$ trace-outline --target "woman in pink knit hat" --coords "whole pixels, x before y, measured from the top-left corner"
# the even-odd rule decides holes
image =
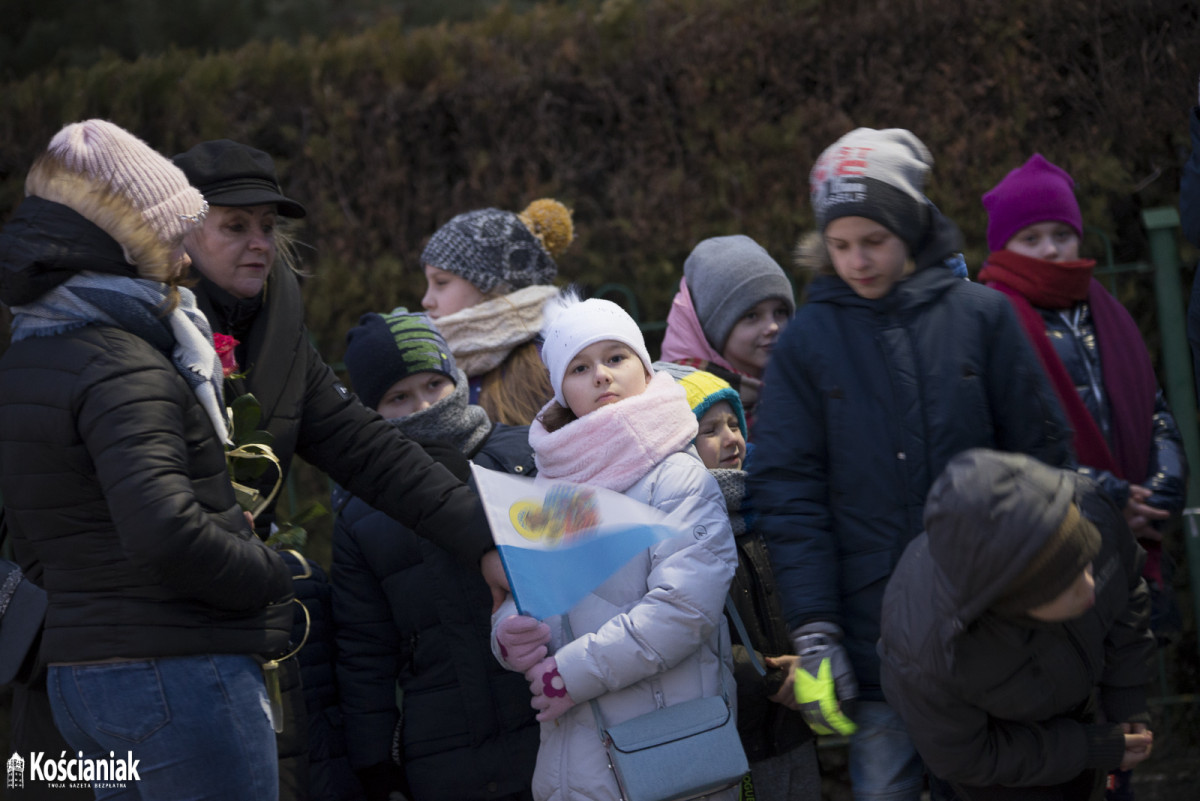
[[[1011,171],[981,199],[989,214],[988,243],[991,252],[978,279],[1008,295],[1074,430],[1073,446],[1084,472],[1091,474],[1124,511],[1126,520],[1148,554],[1144,573],[1154,599],[1151,627],[1162,636],[1171,605],[1164,580],[1160,528],[1167,519],[1180,513],[1185,503],[1187,466],[1178,428],[1156,379],[1153,365],[1136,323],[1122,305],[1093,276],[1095,261],[1079,257],[1083,222],[1070,174],[1036,153],[1024,165]],[[1114,778],[1116,783],[1128,785],[1128,771]]]
[[[12,345],[0,360],[0,487],[17,560],[47,590],[48,606],[40,650],[46,678],[32,680],[19,717],[27,732],[46,716],[45,696],[68,749],[28,741],[29,786],[90,785],[98,798],[265,799],[278,795],[271,703],[259,657],[283,655],[291,626],[292,579],[282,558],[257,539],[237,502],[227,473],[224,444],[229,442],[220,365],[209,325],[189,289],[178,286],[190,263],[182,240],[206,218],[209,204],[176,166],[127,131],[102,119],[70,124],[57,134],[26,176],[26,199],[0,233],[0,300],[13,308]]]

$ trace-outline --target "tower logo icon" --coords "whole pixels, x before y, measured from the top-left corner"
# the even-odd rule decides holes
[[[9,789],[24,789],[25,761],[21,756],[14,752],[7,762],[6,769],[6,787]]]

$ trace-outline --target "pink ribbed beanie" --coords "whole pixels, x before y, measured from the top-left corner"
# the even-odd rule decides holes
[[[1011,171],[994,187],[982,196],[982,202],[989,215],[987,235],[989,249],[993,252],[1003,250],[1014,235],[1024,228],[1041,222],[1054,221],[1070,225],[1082,238],[1082,215],[1073,190],[1075,182],[1067,172],[1036,153],[1023,165]]]
[[[105,120],[94,119],[67,125],[52,139],[47,149],[63,166],[127,199],[161,240],[167,243],[174,242],[204,219],[209,207],[202,194],[190,185],[184,173],[169,160],[123,128]]]

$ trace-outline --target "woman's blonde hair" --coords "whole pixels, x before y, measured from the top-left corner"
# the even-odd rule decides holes
[[[125,195],[70,168],[54,152],[46,151],[35,161],[26,179],[25,193],[67,206],[103,230],[123,248],[127,261],[136,269],[137,276],[167,284],[168,290],[164,314],[173,310],[179,302],[178,289],[181,280],[179,259],[182,237],[170,242],[164,242],[133,204]]]
[[[302,269],[297,247],[301,244],[296,237],[301,224],[297,220],[277,215],[274,232],[276,248],[276,260],[293,273],[299,276],[307,276],[311,274]]]

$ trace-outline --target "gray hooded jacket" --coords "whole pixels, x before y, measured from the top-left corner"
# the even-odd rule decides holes
[[[1140,569],[1144,556],[1119,512],[1091,480],[1073,472],[1048,467],[1026,456],[976,449],[954,458],[930,493],[925,515],[926,531],[908,546],[885,592],[880,650],[883,693],[903,719],[928,769],[941,778],[968,786],[1035,786],[1065,783],[1088,769],[1107,770],[1119,766],[1125,747],[1120,722],[1147,722],[1145,691],[1153,642],[1148,630],[1149,597]],[[1101,550],[1093,562],[1096,605],[1081,616],[1062,623],[1043,623],[1027,617],[1004,617],[990,608],[1055,531],[1072,500],[1101,533]],[[1093,698],[1098,701],[1104,723],[1095,721]]]

